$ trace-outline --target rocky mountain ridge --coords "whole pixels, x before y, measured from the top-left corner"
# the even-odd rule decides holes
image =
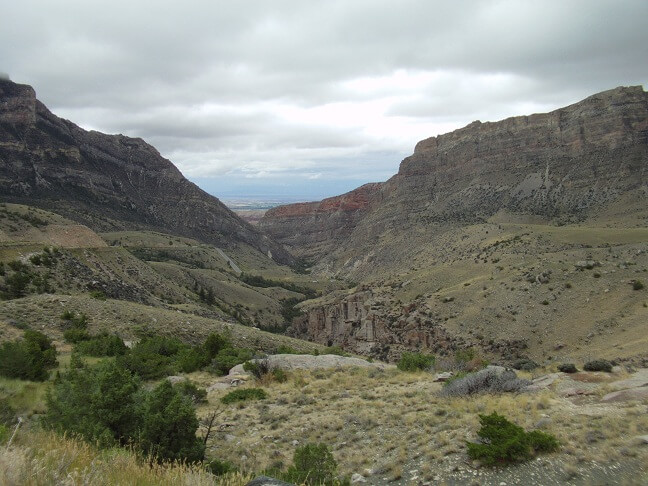
[[[281,263],[294,264],[294,258],[282,247],[239,218],[216,198],[208,194],[186,179],[172,163],[162,157],[156,149],[141,139],[84,130],[71,122],[53,115],[37,98],[33,88],[0,79],[0,197],[3,201],[28,204],[52,210],[99,231],[134,229],[157,230],[193,238],[223,247],[242,242],[251,246]]]
[[[643,200],[648,194],[647,176],[648,144],[648,95],[639,86],[617,88],[591,96],[582,101],[549,113],[515,117],[497,122],[474,122],[461,129],[419,142],[413,154],[402,161],[398,173],[384,183],[369,185],[328,201],[351,199],[360,191],[366,203],[357,209],[332,206],[336,210],[324,212],[319,209],[325,202],[281,207],[267,213],[259,224],[262,229],[299,255],[303,254],[325,263],[325,267],[353,275],[360,255],[374,250],[376,240],[386,233],[436,225],[481,223],[501,213],[563,224],[584,220],[628,193]]]
[[[464,128],[419,142],[413,154],[402,161],[398,173],[384,183],[373,184],[322,202],[280,207],[268,212],[259,225],[296,254],[312,259],[315,274],[348,278],[360,284],[355,290],[302,304],[304,315],[293,322],[294,335],[383,358],[396,359],[404,349],[424,349],[438,354],[472,346],[490,355],[511,359],[524,354],[540,360],[597,355],[641,360],[648,358],[637,344],[644,341],[647,304],[641,291],[633,291],[634,283],[646,277],[648,238],[648,95],[640,86],[606,91],[550,113],[516,117],[493,123],[474,122]],[[360,192],[363,204],[342,204],[357,199]]]

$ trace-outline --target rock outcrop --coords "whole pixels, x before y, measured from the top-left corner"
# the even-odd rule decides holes
[[[206,193],[185,178],[176,167],[142,139],[83,130],[71,122],[55,116],[38,100],[33,88],[0,79],[0,198],[4,201],[29,204],[51,210],[98,231],[129,229],[151,229],[194,238],[224,247],[243,241],[282,263],[293,263],[294,259],[284,248],[243,221],[214,197]]]
[[[331,298],[331,302],[307,304],[303,307],[304,315],[294,320],[290,334],[329,346],[336,345],[357,353],[388,361],[397,360],[403,351],[415,349],[444,354],[458,350],[476,346],[511,359],[518,358],[526,347],[526,342],[519,340],[492,341],[487,343],[476,339],[469,340],[448,331],[441,316],[425,303],[419,301],[403,305],[393,299],[388,293],[370,289],[365,289],[350,294],[344,297]]]
[[[383,363],[374,362],[370,362],[360,358],[343,356],[328,354],[324,354],[315,356],[311,354],[277,354],[275,355],[270,355],[265,358],[250,360],[254,362],[264,361],[271,370],[280,369],[288,371],[301,369],[306,370],[326,369],[348,367],[376,368],[383,370],[390,366]],[[229,370],[229,376],[234,376],[245,374],[244,364],[239,364]]]
[[[515,117],[497,122],[473,122],[462,129],[418,142],[413,155],[402,161],[398,173],[385,183],[365,186],[342,196],[317,203],[285,206],[268,212],[259,224],[263,230],[291,248],[339,269],[349,260],[375,250],[375,241],[388,232],[402,232],[436,224],[467,224],[486,220],[499,213],[535,216],[554,223],[581,221],[625,195],[648,199],[648,94],[638,86],[617,88],[594,95],[580,102],[549,113]],[[364,194],[364,204],[349,205],[346,210],[327,203],[353,198],[357,194]],[[336,209],[327,212],[321,208],[329,206]]]

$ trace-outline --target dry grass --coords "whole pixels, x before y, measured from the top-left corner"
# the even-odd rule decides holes
[[[478,415],[498,412],[529,431],[537,427],[556,436],[563,445],[559,457],[603,461],[623,459],[634,436],[648,433],[647,408],[645,404],[617,404],[610,406],[593,403],[577,405],[549,390],[536,393],[483,395],[467,398],[441,398],[435,394],[442,386],[432,382],[432,376],[426,373],[412,374],[390,370],[378,373],[370,370],[350,369],[292,373],[288,382],[267,387],[269,398],[263,401],[227,407],[219,417],[219,426],[208,445],[208,453],[230,461],[247,471],[258,471],[278,463],[289,464],[296,447],[307,442],[324,442],[330,445],[342,473],[348,475],[368,469],[393,481],[407,470],[418,469],[423,477],[438,469],[451,457],[465,459],[465,441],[474,439],[479,426]],[[207,414],[226,391],[211,392],[208,403],[199,410],[200,415]],[[634,449],[636,453],[648,460],[648,450]]]
[[[235,345],[266,350],[273,350],[283,345],[307,352],[323,348],[319,345],[277,334],[273,334],[253,328],[180,312],[176,310],[165,309],[124,301],[109,299],[101,302],[86,295],[58,295],[42,294],[8,301],[0,302],[0,319],[19,321],[33,329],[43,332],[62,342],[62,321],[60,316],[64,310],[71,310],[88,315],[88,328],[92,333],[103,331],[116,332],[126,340],[138,339],[138,333],[143,331],[168,336],[176,337],[184,341],[196,343],[201,342],[212,332],[228,334]]]
[[[215,477],[200,467],[181,464],[149,465],[127,450],[112,449],[101,451],[84,442],[41,431],[26,431],[18,434],[16,443],[10,447],[0,447],[0,484],[8,486],[73,485],[169,485],[189,485],[194,486],[220,484],[230,486],[244,485],[250,480],[250,476],[239,474],[231,474],[216,482]]]

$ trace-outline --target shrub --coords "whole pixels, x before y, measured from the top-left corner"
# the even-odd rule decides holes
[[[0,424],[8,425],[13,424],[16,419],[16,411],[9,404],[6,400],[0,400]]]
[[[90,296],[95,299],[105,301],[107,298],[106,294],[101,290],[93,290],[89,292]]]
[[[31,274],[19,271],[20,272],[16,272],[5,278],[5,285],[6,283],[9,298],[16,298],[23,297],[26,293],[28,284],[30,283],[32,278]]]
[[[504,417],[494,412],[489,415],[479,415],[481,427],[477,434],[481,439],[481,443],[467,443],[469,458],[477,459],[490,466],[502,463],[508,463],[527,460],[532,458],[534,454],[542,452],[553,452],[559,448],[559,443],[555,437],[540,431],[526,432],[520,427],[510,422]]]
[[[221,402],[225,404],[230,404],[239,401],[255,400],[259,400],[267,398],[267,394],[263,389],[257,388],[248,388],[244,389],[238,389],[230,392],[221,398]]]
[[[66,329],[75,329],[86,330],[88,321],[86,314],[82,313],[76,314],[75,312],[68,310],[62,312],[61,319],[67,322],[64,325]]]
[[[47,395],[47,411],[43,424],[60,432],[73,433],[91,442],[97,442],[102,446],[111,446],[117,444],[126,444],[129,438],[134,437],[137,424],[135,395],[139,388],[139,380],[122,367],[113,362],[104,362],[95,367],[87,367],[74,359],[70,370],[59,377],[55,382],[52,390]]]
[[[244,370],[250,373],[258,379],[261,379],[271,371],[270,368],[269,361],[266,359],[258,359],[253,361],[246,361],[243,365]]]
[[[286,345],[281,345],[275,350],[274,354],[303,354],[297,350],[296,349]]]
[[[342,356],[349,356],[349,354],[344,351],[340,346],[336,345],[332,346],[329,346],[323,349],[320,353],[321,354],[326,355],[326,354]]]
[[[94,367],[88,367],[74,358],[70,370],[59,377],[47,397],[48,410],[43,420],[45,425],[60,432],[71,433],[101,446],[128,445],[145,455],[160,461],[181,461],[194,462],[202,460],[204,453],[204,444],[196,436],[198,422],[191,402],[166,380],[150,392],[139,387],[141,382],[126,369],[111,361],[104,362]]]
[[[516,361],[512,363],[511,367],[517,370],[528,371],[532,371],[540,366],[539,364],[527,358],[516,360]]]
[[[24,333],[23,338],[26,342],[31,343],[38,347],[42,354],[41,358],[44,366],[48,368],[55,367],[58,363],[56,357],[57,351],[50,338],[44,334],[40,332],[27,329]]]
[[[575,365],[571,363],[563,363],[558,366],[558,370],[565,373],[575,373],[578,371]]]
[[[219,351],[212,361],[211,366],[211,371],[219,375],[224,375],[228,374],[231,368],[239,364],[243,363],[252,359],[254,354],[252,350],[244,348],[231,348],[227,347]]]
[[[400,359],[397,364],[397,368],[402,371],[414,371],[425,370],[434,365],[435,359],[434,355],[426,355],[421,353],[409,352],[403,352]]]
[[[303,483],[311,485],[329,484],[333,482],[337,469],[337,464],[331,452],[326,444],[321,443],[319,444],[307,444],[296,449],[293,458],[293,466],[287,471],[288,480],[298,483]]]
[[[482,357],[481,357],[474,348],[456,350],[452,357],[442,357],[435,361],[435,367],[438,369],[452,371],[477,371],[487,366],[489,362]]]
[[[187,373],[199,370],[208,364],[208,360],[203,348],[199,347],[188,347],[180,350],[177,354],[175,360],[180,371]]]
[[[231,346],[229,339],[217,333],[210,333],[206,339],[203,345],[204,350],[209,361],[213,360],[217,355],[220,351]]]
[[[642,281],[638,280],[635,280],[632,282],[633,290],[640,290],[644,288],[644,285]]]
[[[176,339],[161,336],[145,337],[134,346],[132,350],[121,357],[120,362],[131,372],[137,374],[141,377],[146,380],[158,378],[174,373],[177,368],[175,361],[176,355],[188,346]]]
[[[227,461],[222,461],[217,459],[213,459],[206,464],[207,470],[216,476],[221,476],[236,471],[236,467],[231,463]]]
[[[201,403],[207,403],[207,393],[206,389],[200,388],[195,385],[195,384],[188,380],[184,380],[174,385],[174,388],[180,392],[184,396],[188,398],[194,405]]]
[[[513,370],[509,370],[499,371],[495,368],[487,368],[474,373],[469,374],[461,378],[456,379],[443,388],[441,392],[442,396],[465,396],[480,393],[491,393],[518,392],[522,390],[531,383],[529,380],[519,379]]]
[[[28,270],[28,266],[20,261],[21,260],[14,260],[7,263],[10,269],[16,272],[27,272]]]
[[[16,378],[25,380],[44,381],[48,379],[49,375],[48,370],[58,364],[56,358],[56,349],[49,338],[43,334],[36,331],[26,330],[22,339],[3,343],[0,347],[0,375],[12,378]]]
[[[167,356],[159,355],[161,354],[147,352],[142,350],[136,351],[132,350],[119,358],[119,363],[132,373],[138,375],[144,380],[154,379],[173,374],[172,360]]]
[[[165,380],[152,391],[144,394],[141,400],[142,405],[138,413],[138,421],[137,434],[135,438],[138,446],[145,455],[151,455],[159,461],[185,461],[190,463],[202,461],[204,457],[205,445],[196,435],[199,423],[192,405],[169,381]]]
[[[602,359],[594,360],[588,362],[584,364],[583,369],[586,371],[595,371],[612,372],[612,365],[609,361]]]
[[[81,341],[85,341],[91,339],[91,337],[87,330],[83,329],[71,328],[64,331],[63,334],[65,341],[74,344],[80,343]]]
[[[288,376],[286,372],[282,369],[278,368],[276,368],[272,370],[272,375],[275,380],[279,383],[283,383],[287,381],[288,380]]]
[[[116,335],[110,335],[105,332],[95,336],[91,336],[86,340],[80,342],[75,346],[75,350],[81,354],[95,357],[114,356],[122,356],[128,352],[128,348],[120,337]]]

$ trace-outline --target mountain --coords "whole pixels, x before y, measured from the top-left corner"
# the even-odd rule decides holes
[[[439,353],[472,346],[487,353],[510,358],[525,355],[540,359],[597,355],[645,359],[647,304],[643,290],[635,291],[648,268],[648,94],[640,87],[619,87],[549,113],[515,117],[497,122],[473,122],[464,128],[417,143],[413,154],[402,161],[398,173],[384,183],[371,184],[342,195],[319,202],[279,207],[268,211],[258,226],[296,255],[310,259],[314,273],[353,279],[359,286],[301,305],[306,315],[293,323],[294,335],[394,360],[404,349],[429,349]]]
[[[343,195],[317,202],[284,206],[268,211],[259,224],[262,229],[296,253],[326,262],[337,271],[354,275],[360,270],[357,258],[375,249],[376,239],[385,233],[435,225],[480,223],[494,217],[531,219],[557,223],[582,221],[624,197],[644,198],[647,192],[648,116],[648,95],[639,87],[621,87],[594,95],[578,103],[549,113],[515,117],[492,123],[473,122],[464,128],[419,142],[413,154],[402,161],[398,173],[383,184],[369,184]]]
[[[239,218],[216,198],[208,194],[186,179],[174,165],[141,139],[84,130],[71,122],[53,115],[36,97],[35,91],[29,86],[16,84],[6,80],[0,80],[0,199],[7,202],[20,203],[51,210],[97,231],[136,230],[155,230],[196,239],[222,247],[228,247],[239,242],[248,244],[282,264],[292,264],[295,260],[286,250]]]

